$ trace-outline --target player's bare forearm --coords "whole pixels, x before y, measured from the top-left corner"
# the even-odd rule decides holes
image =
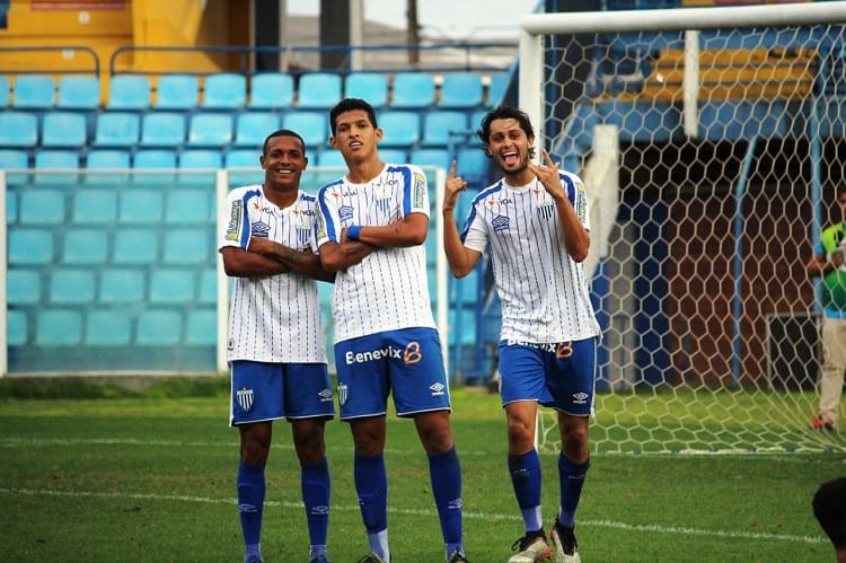
[[[457,278],[462,278],[469,274],[473,269],[481,254],[465,247],[460,237],[452,208],[445,207],[442,214],[444,229],[444,249],[451,272]]]
[[[335,275],[326,271],[322,266],[319,257],[309,249],[303,250],[298,250],[268,239],[255,238],[250,240],[249,252],[270,258],[287,267],[289,271],[296,272],[315,280],[333,282]]]
[[[568,253],[575,261],[580,263],[587,258],[590,245],[590,235],[581,222],[568,198],[564,197],[553,197],[556,207],[562,229],[563,240]]]
[[[362,226],[359,231],[358,240],[374,246],[383,247],[409,247],[424,244],[428,231],[428,217],[421,213],[412,213],[389,225],[379,226]]]
[[[359,241],[346,240],[340,243],[334,242],[329,242],[321,245],[319,258],[322,266],[326,271],[333,274],[360,263],[377,248],[375,246]]]
[[[291,268],[285,264],[266,256],[252,252],[248,252],[238,247],[228,247],[221,250],[221,254],[223,259],[224,269],[227,275],[233,277],[260,277],[281,274],[290,272]]]

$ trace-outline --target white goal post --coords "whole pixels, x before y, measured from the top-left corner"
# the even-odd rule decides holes
[[[592,206],[591,292],[603,332],[591,450],[596,453],[846,451],[846,433],[815,432],[809,427],[818,405],[816,382],[819,363],[817,283],[806,274],[806,265],[834,207],[834,190],[846,180],[846,1],[790,4],[524,15],[521,19],[519,104],[535,125],[537,154],[545,147],[558,163],[584,177]],[[558,435],[551,412],[540,416],[539,448],[557,451]]]

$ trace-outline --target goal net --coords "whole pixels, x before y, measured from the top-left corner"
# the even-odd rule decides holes
[[[603,332],[599,355],[599,377],[591,439],[593,452],[765,452],[846,450],[846,419],[840,433],[811,430],[818,403],[817,382],[820,362],[818,282],[805,273],[823,225],[840,220],[833,191],[842,184],[846,157],[846,64],[846,2],[531,15],[521,19],[520,104],[539,130],[537,144],[585,180],[592,203],[591,292]],[[553,450],[560,446],[553,412],[540,415],[539,448]]]

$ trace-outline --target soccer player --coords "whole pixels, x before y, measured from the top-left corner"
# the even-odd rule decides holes
[[[513,107],[500,106],[487,113],[478,132],[487,154],[499,166],[504,178],[483,190],[474,198],[463,231],[459,234],[454,214],[458,196],[468,185],[456,172],[455,161],[448,174],[442,211],[445,231],[445,250],[452,273],[459,279],[473,270],[486,248],[489,252],[496,288],[502,304],[502,323],[499,348],[502,402],[507,419],[508,441],[508,468],[526,532],[512,547],[511,563],[527,563],[548,558],[554,550],[556,563],[580,562],[574,530],[574,518],[589,467],[588,418],[592,409],[599,328],[590,301],[582,262],[589,253],[589,225],[586,192],[579,177],[559,169],[544,150],[545,167],[532,164],[534,132],[527,114]],[[538,404],[555,408],[563,448],[558,460],[561,505],[550,532],[552,547],[544,532],[541,509],[541,468],[534,442]]]
[[[309,563],[327,563],[326,546],[330,501],[330,476],[325,452],[324,423],[334,416],[333,394],[327,366],[325,340],[315,280],[331,281],[335,275],[325,273],[314,250],[315,198],[299,190],[301,176],[307,165],[303,138],[292,130],[278,130],[266,137],[260,162],[265,174],[264,184],[239,187],[229,192],[222,214],[225,226],[218,239],[226,274],[234,278],[229,321],[228,358],[231,370],[230,425],[240,429],[240,463],[237,475],[237,496],[245,550],[245,563],[262,562],[260,544],[266,484],[265,468],[271,444],[273,421],[286,417],[291,425],[294,444],[301,468],[301,485],[310,539]]]
[[[846,477],[841,477],[825,483],[821,485],[814,495],[812,503],[814,514],[820,525],[833,544],[837,563],[846,563]]]
[[[331,301],[335,326],[335,352],[341,420],[349,423],[355,445],[354,478],[362,519],[367,531],[371,553],[360,562],[390,562],[387,522],[388,487],[383,453],[386,440],[387,398],[392,391],[397,416],[413,419],[428,460],[431,484],[446,548],[446,558],[450,563],[466,562],[462,540],[462,488],[460,467],[451,432],[449,391],[438,334],[431,310],[424,243],[428,231],[429,207],[427,180],[420,169],[412,165],[382,163],[376,146],[382,137],[373,108],[365,100],[349,98],[338,103],[330,112],[331,145],[342,153],[349,174],[321,188],[318,194],[318,220],[317,239],[321,263],[328,271],[337,273]]]

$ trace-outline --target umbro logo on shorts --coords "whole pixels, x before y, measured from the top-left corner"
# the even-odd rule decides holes
[[[583,392],[581,392],[573,394],[573,397],[574,403],[579,404],[584,404],[589,396],[588,394]]]
[[[320,398],[320,402],[331,402],[332,400],[332,391],[329,389],[325,389],[321,391],[318,394]]]
[[[444,395],[446,387],[443,383],[436,383],[428,387],[432,392],[432,396],[439,396]]]

